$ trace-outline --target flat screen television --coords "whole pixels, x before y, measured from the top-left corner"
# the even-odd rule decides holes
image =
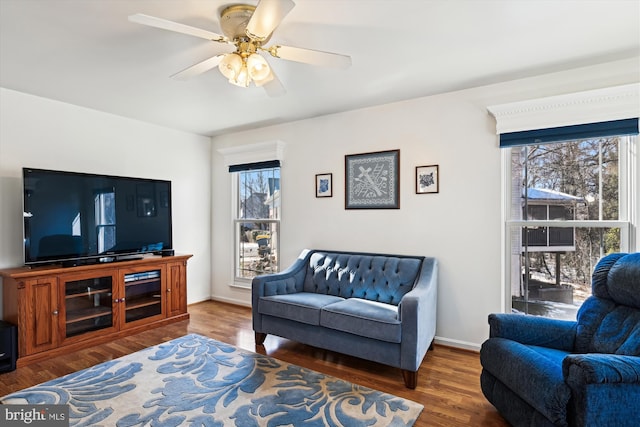
[[[135,178],[30,168],[23,168],[24,261],[26,265],[61,263],[65,265],[74,265],[113,261],[138,256],[147,253],[166,253],[172,250],[171,181]]]

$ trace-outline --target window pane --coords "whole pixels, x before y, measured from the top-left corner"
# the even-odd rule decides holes
[[[611,137],[559,143],[527,146],[514,150],[515,158],[518,165],[512,168],[512,176],[517,188],[522,188],[523,212],[529,213],[525,218],[531,220],[540,220],[551,219],[610,220],[619,220],[619,169],[618,165],[620,142],[618,137]],[[522,187],[526,184],[526,192]]]
[[[257,219],[277,219],[279,214],[280,168],[253,170],[238,173],[239,211],[238,218]]]
[[[274,222],[255,221],[237,222],[238,250],[238,261],[236,270],[236,276],[240,278],[249,279],[262,274],[274,273],[278,271],[278,223]]]
[[[584,227],[570,228],[553,228],[559,230],[571,230],[575,236],[574,250],[558,252],[530,247],[511,259],[516,274],[512,278],[511,288],[513,310],[543,316],[568,319],[575,319],[577,310],[587,297],[591,296],[591,275],[596,264],[601,257],[609,253],[621,251],[620,244],[620,228],[588,228]]]

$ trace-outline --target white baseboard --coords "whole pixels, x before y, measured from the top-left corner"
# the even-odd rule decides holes
[[[209,299],[216,301],[218,301],[237,305],[247,307],[251,307],[251,303],[243,300],[241,300],[230,298],[221,297],[215,296],[213,296]]]
[[[481,344],[474,343],[446,338],[436,336],[434,339],[434,343],[446,346],[479,352],[480,350]]]

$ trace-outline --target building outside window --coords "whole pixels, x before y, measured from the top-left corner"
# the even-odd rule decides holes
[[[558,318],[575,319],[576,313],[583,301],[591,295],[591,276],[594,266],[602,256],[614,252],[628,252],[631,248],[631,208],[634,194],[633,181],[635,161],[632,157],[636,138],[628,136],[608,136],[561,142],[523,145],[510,148],[510,189],[508,204],[510,213],[507,223],[510,277],[507,284],[511,291],[512,311]]]
[[[245,170],[235,172],[237,201],[236,206],[236,217],[234,221],[235,235],[235,281],[241,283],[250,283],[251,279],[258,275],[279,272],[279,240],[280,218],[280,166]]]

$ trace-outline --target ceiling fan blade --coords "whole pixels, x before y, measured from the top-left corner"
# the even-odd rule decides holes
[[[222,59],[226,54],[220,54],[213,57],[207,59],[199,63],[185,69],[171,76],[173,78],[181,80],[185,80],[194,76],[201,74],[214,68],[219,64]]]
[[[260,0],[247,25],[245,32],[251,38],[259,41],[263,41],[269,38],[271,34],[277,27],[284,18],[293,8],[296,4],[291,0]]]
[[[309,49],[286,46],[274,45],[265,50],[269,52],[272,56],[288,60],[300,62],[315,65],[345,69],[351,66],[352,61],[350,56],[327,52]]]
[[[153,27],[190,35],[212,41],[227,43],[231,43],[226,37],[213,32],[160,18],[142,14],[135,14],[128,17],[129,21]]]
[[[287,92],[279,79],[272,69],[271,70],[269,75],[264,79],[260,81],[254,81],[255,84],[264,88],[265,91],[269,97],[278,97],[283,95]]]

